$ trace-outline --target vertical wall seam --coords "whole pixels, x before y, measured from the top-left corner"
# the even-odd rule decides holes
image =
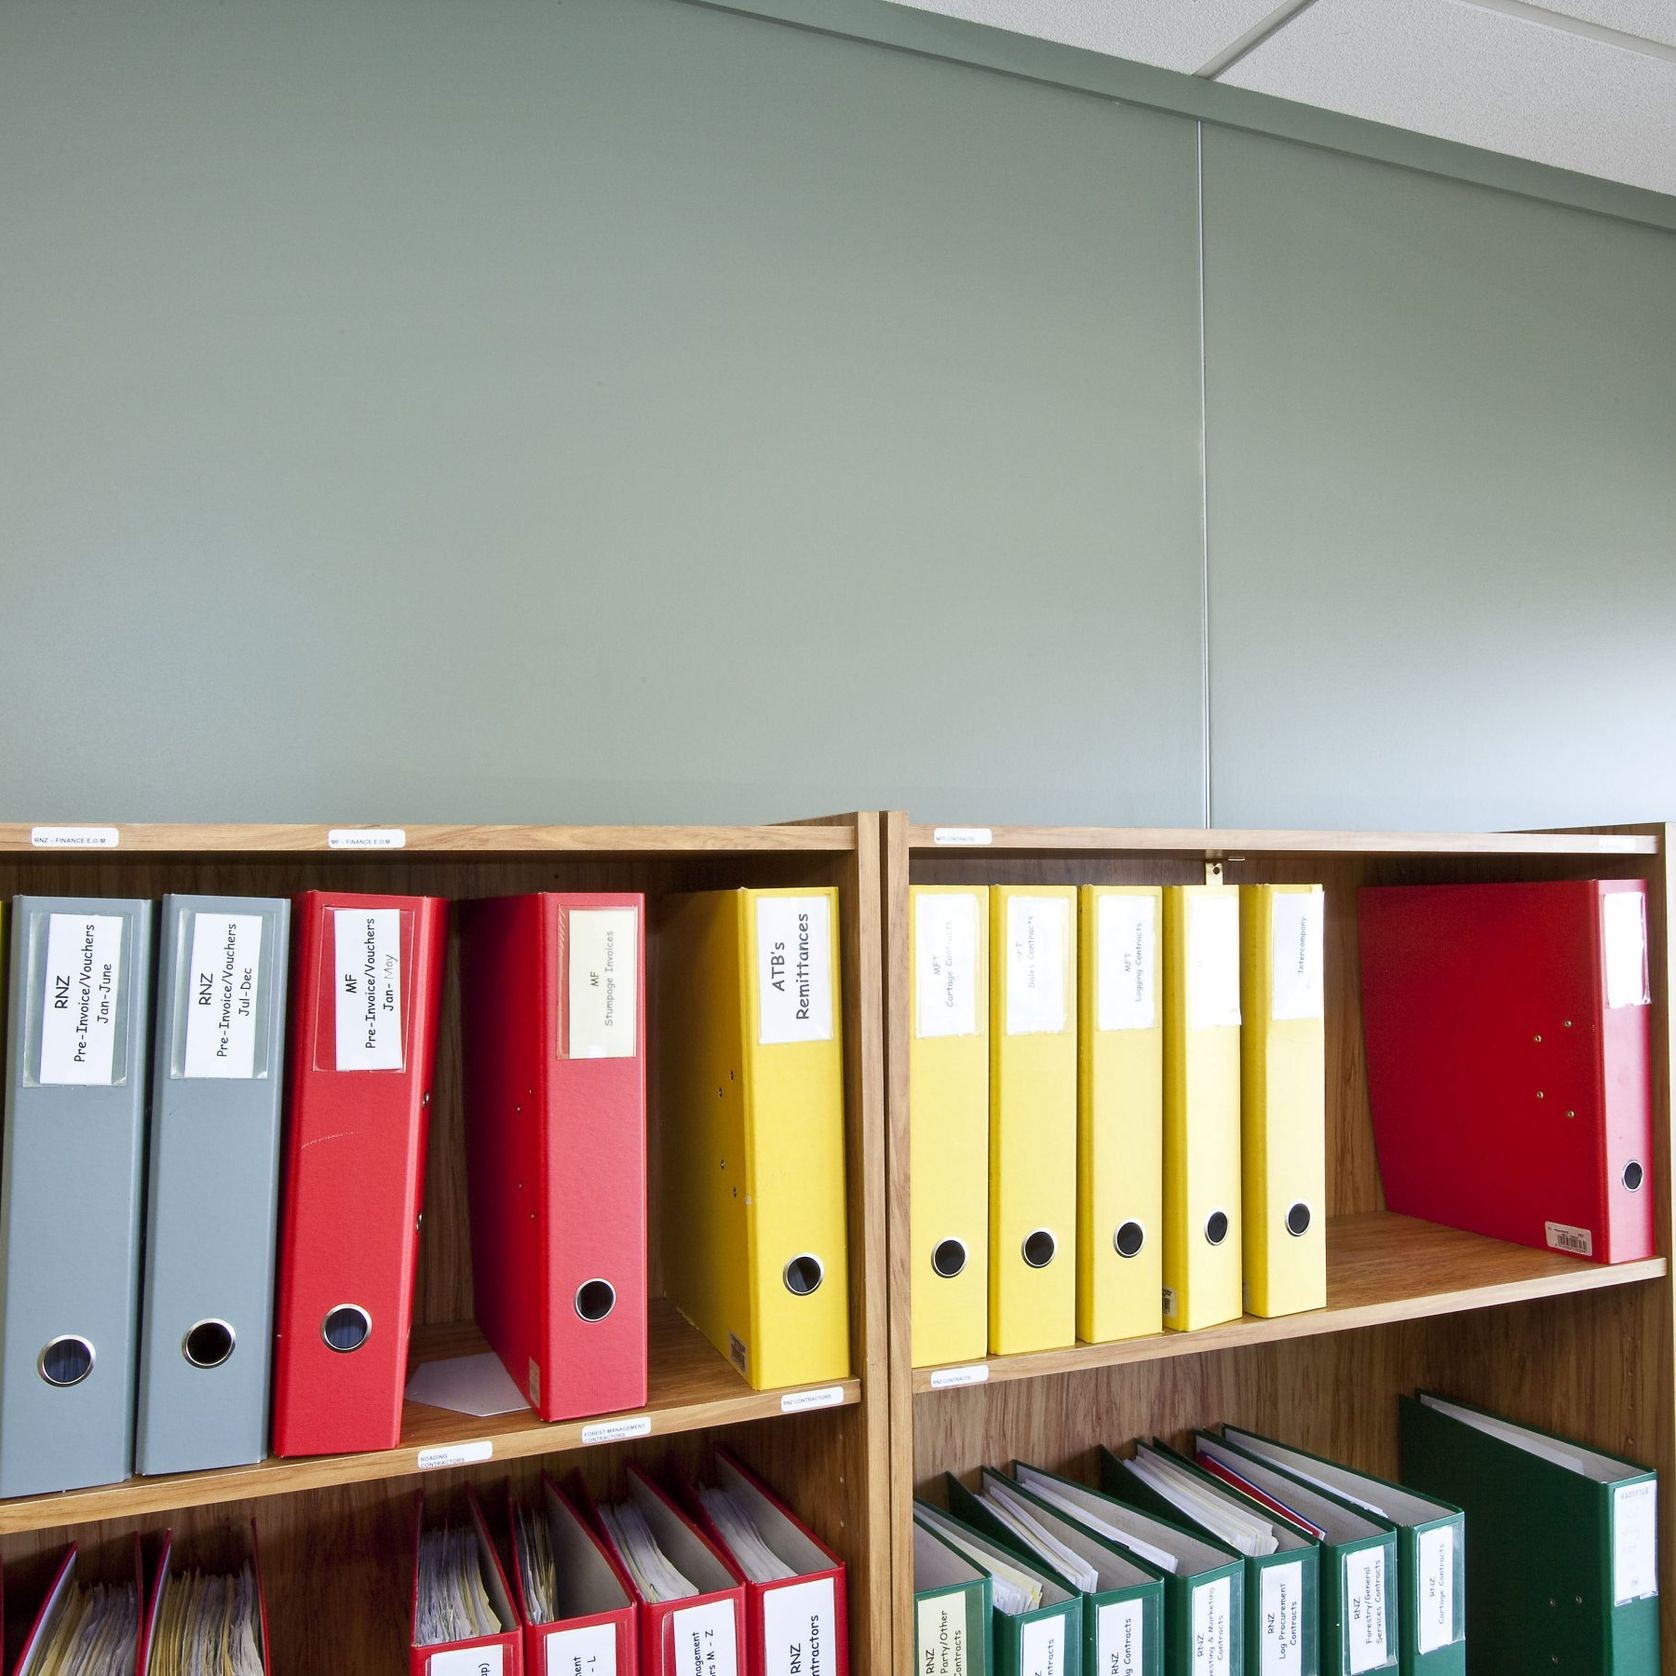
[[[1204,212],[1203,121],[1196,121],[1196,198],[1198,305],[1198,344],[1200,411],[1199,458],[1201,497],[1201,681],[1200,685],[1203,801],[1203,824],[1208,828],[1214,825],[1212,778],[1211,587],[1208,514],[1208,422],[1205,287],[1205,217]]]

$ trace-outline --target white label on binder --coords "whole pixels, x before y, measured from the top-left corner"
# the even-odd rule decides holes
[[[1384,1667],[1390,1660],[1387,1619],[1386,1555],[1383,1546],[1374,1546],[1354,1551],[1344,1556],[1345,1630],[1350,1676]]]
[[[1455,1528],[1445,1524],[1417,1533],[1418,1598],[1416,1603],[1418,1651],[1422,1656],[1459,1640],[1455,1620]]]
[[[920,893],[915,897],[916,1011],[918,1036],[923,1038],[974,1035],[978,1031],[978,899],[971,893],[950,894]]]
[[[1564,1251],[1575,1255],[1592,1257],[1592,1232],[1584,1228],[1551,1222],[1544,1223],[1546,1242],[1549,1248]]]
[[[1066,1620],[1061,1614],[1051,1618],[1034,1620],[1021,1625],[1020,1641],[1019,1676],[1063,1676],[1065,1661],[1064,1633]]]
[[[935,1368],[931,1371],[929,1383],[932,1389],[944,1389],[984,1383],[988,1381],[989,1371],[987,1364]]]
[[[832,1040],[832,1009],[830,897],[822,896],[760,896],[755,899],[760,1026],[759,1040],[762,1045]]]
[[[1271,895],[1272,919],[1271,1019],[1277,1021],[1323,1018],[1324,1012],[1323,949],[1324,919],[1324,892],[1318,889],[1305,892],[1275,892]]]
[[[782,1676],[786,1673],[802,1673],[806,1676],[831,1676],[835,1654],[836,1624],[834,1579],[826,1578],[765,1591],[762,1596],[764,1646],[763,1676]]]
[[[733,1601],[728,1599],[715,1601],[673,1612],[670,1617],[674,1657],[671,1669],[675,1676],[736,1676],[738,1666]]]
[[[405,829],[385,828],[353,828],[349,829],[328,829],[328,847],[332,849],[367,850],[405,849],[406,841]]]
[[[113,915],[53,913],[48,916],[46,956],[41,990],[42,1022],[38,1081],[42,1084],[111,1085],[116,1079],[115,1052],[119,1014],[123,919]]]
[[[1157,954],[1157,898],[1149,894],[1110,894],[1097,896],[1098,973],[1097,978],[1097,1026],[1098,1030],[1151,1029],[1156,1023]]]
[[[983,847],[992,843],[992,832],[991,828],[967,827],[935,827],[933,831],[933,843],[939,846],[968,847]]]
[[[918,1660],[915,1669],[924,1676],[966,1676],[970,1668],[967,1652],[967,1625],[964,1594],[950,1593],[919,1602],[916,1609],[917,1646]]]
[[[782,1413],[791,1413],[822,1409],[842,1405],[844,1397],[844,1388],[840,1384],[786,1393],[782,1396],[780,1405]]]
[[[579,1628],[553,1631],[544,1640],[544,1676],[619,1676],[616,1659],[617,1635],[616,1625],[597,1624]],[[620,1676],[633,1676],[628,1671]]]
[[[1613,1496],[1613,1578],[1615,1606],[1657,1594],[1656,1480],[1647,1480],[1617,1487]]]
[[[1219,886],[1207,893],[1187,897],[1188,1026],[1197,1029],[1240,1025],[1239,917],[1237,889]]]
[[[31,828],[31,846],[38,848],[113,848],[119,846],[119,829],[112,827],[80,826],[36,826]]]
[[[1227,1676],[1231,1668],[1232,1627],[1229,1622],[1231,1606],[1231,1579],[1225,1577],[1192,1587],[1192,1644],[1191,1663],[1192,1676]]]
[[[568,1057],[572,1059],[607,1058],[633,1058],[637,1047],[637,978],[638,912],[634,907],[576,910],[568,913]]]
[[[416,1470],[425,1471],[478,1463],[492,1458],[493,1445],[491,1440],[483,1439],[458,1444],[429,1447],[418,1451],[416,1457]]]
[[[189,1078],[248,1079],[254,1077],[263,920],[260,915],[199,911],[193,913],[189,969],[184,980],[188,986],[183,1075]]]
[[[1610,891],[1603,896],[1603,941],[1607,1007],[1612,1008],[1645,1005],[1649,1000],[1645,914],[1645,899],[1641,891]]]
[[[1303,1565],[1301,1561],[1265,1568],[1260,1574],[1260,1676],[1295,1676],[1302,1668],[1302,1593]]]
[[[426,1664],[426,1676],[504,1676],[504,1647],[497,1645],[447,1649],[429,1655]]]
[[[399,1069],[403,1067],[401,909],[334,909],[333,914],[336,1009],[336,1069],[358,1071]]]
[[[590,1423],[582,1426],[580,1440],[583,1445],[590,1445],[628,1440],[650,1435],[652,1423],[649,1415],[641,1415]]]
[[[1096,1624],[1096,1676],[1138,1676],[1145,1670],[1144,1605],[1139,1599],[1102,1605],[1098,1608]]]
[[[1069,1023],[1065,970],[1070,941],[1069,901],[1062,897],[1015,895],[1007,898],[1007,991],[1007,1034],[1064,1033]]]

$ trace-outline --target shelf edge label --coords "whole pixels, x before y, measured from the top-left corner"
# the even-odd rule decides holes
[[[389,850],[406,848],[406,829],[394,828],[352,828],[348,829],[329,829],[327,837],[328,847],[332,849],[365,850]]]
[[[987,1364],[972,1365],[932,1369],[930,1376],[931,1389],[944,1389],[986,1383],[989,1377],[989,1368]]]
[[[456,1444],[431,1447],[417,1451],[416,1464],[418,1470],[423,1471],[478,1463],[493,1458],[493,1444],[491,1440],[481,1439]]]
[[[628,1440],[650,1435],[652,1428],[651,1415],[641,1415],[590,1423],[582,1426],[580,1440],[583,1445],[590,1445]]]
[[[120,840],[119,828],[107,826],[33,826],[31,830],[30,842],[32,847],[61,849],[106,848],[118,847]]]
[[[786,1393],[781,1397],[780,1408],[782,1413],[792,1413],[826,1408],[842,1405],[845,1393],[841,1384],[823,1387]]]
[[[938,846],[967,847],[982,847],[992,844],[992,829],[984,827],[934,827],[933,832],[933,843]]]

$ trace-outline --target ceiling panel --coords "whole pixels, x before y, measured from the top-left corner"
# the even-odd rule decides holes
[[[1623,49],[1456,0],[1384,0],[1376,7],[1359,0],[1319,0],[1225,73],[1222,82],[1647,188],[1676,194],[1676,61]]]
[[[1562,27],[1567,18],[1578,19],[1676,48],[1676,7],[1671,0],[1529,0],[1536,8],[1558,14],[1557,20]]]

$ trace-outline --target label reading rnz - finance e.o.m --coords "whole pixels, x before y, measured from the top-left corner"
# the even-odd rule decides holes
[[[188,1078],[250,1079],[257,1073],[255,1064],[263,931],[262,915],[193,911],[189,964],[184,980],[186,987],[186,1023],[182,1075]]]
[[[401,909],[334,909],[333,914],[336,1026],[335,1068],[359,1071],[398,1069],[403,1067]]]
[[[632,907],[575,910],[568,913],[567,1008],[567,1056],[572,1059],[632,1058],[637,1050],[637,991],[638,912]]]
[[[973,893],[925,892],[915,896],[916,1034],[920,1039],[974,1035],[978,1030],[980,1001],[977,992],[979,903]]]
[[[41,976],[41,1032],[38,1083],[62,1085],[112,1085],[124,1071],[117,1063],[116,1048],[121,997],[123,917],[116,915],[53,913],[47,916],[46,947]]]
[[[759,1041],[763,1046],[833,1039],[833,1004],[830,896],[781,896],[764,894],[755,897],[757,972],[759,1005]]]

